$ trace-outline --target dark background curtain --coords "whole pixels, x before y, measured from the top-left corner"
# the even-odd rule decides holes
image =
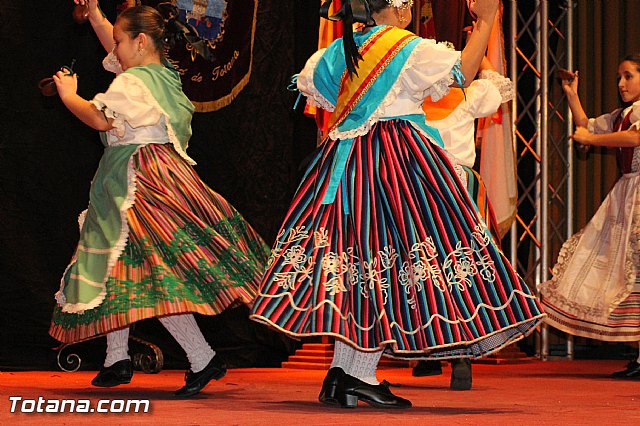
[[[89,25],[77,25],[71,20],[72,0],[23,2],[0,0],[0,42],[3,58],[0,79],[0,369],[56,368],[54,347],[58,344],[47,335],[54,294],[78,239],[77,214],[86,207],[90,182],[102,152],[97,133],[76,120],[56,98],[41,97],[36,82],[77,58],[76,69],[80,77],[79,94],[87,99],[106,89],[113,76],[103,70],[100,61],[104,54]],[[217,112],[194,115],[190,154],[199,164],[196,168],[201,178],[238,208],[270,244],[273,240],[300,176],[299,165],[315,146],[315,123],[291,109],[296,96],[285,89],[291,75],[299,70],[317,45],[317,1],[259,0],[251,82],[231,105]],[[611,111],[618,106],[615,76],[619,60],[627,54],[640,51],[639,2],[634,0],[578,0],[576,31],[576,67],[581,73],[580,95],[589,117]],[[246,310],[238,309],[214,318],[198,318],[208,339],[237,365],[273,365],[290,353],[293,343],[246,319]],[[614,156],[596,148],[587,159],[576,160],[576,229],[588,221],[618,177]],[[185,366],[184,355],[156,320],[137,323],[134,333],[162,346],[168,366]],[[86,353],[89,368],[103,361],[104,338],[81,344],[78,353]],[[109,18],[115,17],[116,0],[102,0],[102,5]]]
[[[97,132],[84,125],[69,113],[57,97],[42,97],[37,87],[37,82],[75,59],[79,78],[79,95],[89,99],[106,88],[114,76],[101,68],[104,53],[89,24],[78,25],[70,18],[74,3],[70,0],[28,2],[0,0],[0,41],[3,58],[0,77],[0,369],[20,369],[55,368],[55,341],[48,336],[49,322],[61,276],[75,248],[78,236],[77,215],[86,207],[90,183],[102,152]],[[316,128],[313,121],[292,110],[296,95],[286,90],[291,75],[299,70],[317,46],[318,6],[308,1],[259,0],[251,82],[232,104],[216,112],[195,114],[189,153],[198,163],[196,170],[203,180],[233,204],[271,245],[299,179],[299,165],[315,146]],[[246,309],[239,308],[214,318],[198,317],[207,339],[229,359],[232,365],[275,365],[291,351],[293,344],[282,336],[248,320]],[[163,349],[167,366],[186,366],[185,355],[155,319],[136,324],[132,333],[156,343]],[[86,366],[99,365],[104,357],[104,338],[78,345],[78,353],[86,353]],[[103,9],[112,22],[116,12],[116,0],[101,0]]]
[[[640,51],[640,28],[636,22],[640,12],[640,2],[633,0],[576,0],[574,38],[574,68],[580,71],[579,95],[587,116],[595,117],[612,111],[620,106],[616,78],[619,62],[626,55]],[[596,211],[619,177],[614,149],[592,148],[587,156],[574,150],[574,232],[584,227]],[[628,358],[637,356],[637,349],[625,344],[605,342],[577,337],[575,341],[576,347],[576,357]],[[564,166],[559,158],[550,153],[550,179],[553,186],[560,187],[564,178]],[[564,354],[566,334],[550,328],[550,354]],[[559,239],[549,242],[552,253],[551,265],[555,264],[562,243]],[[564,212],[564,206],[551,202],[549,213],[555,216],[556,223]],[[558,120],[550,122],[555,139],[564,137]],[[553,99],[559,99],[561,90],[560,85],[556,84],[554,75],[550,89],[554,92]],[[555,35],[551,34],[551,43],[564,44]],[[559,48],[557,54],[561,58],[564,52]],[[555,7],[562,7],[562,2]]]
[[[577,0],[575,44],[575,64],[580,73],[579,93],[586,113],[590,118],[610,112],[619,106],[616,77],[619,61],[628,54],[640,52],[640,26],[637,21],[640,16],[640,1],[632,0]],[[576,230],[584,226],[590,219],[613,186],[619,175],[613,150],[595,148],[586,159],[580,158],[576,161],[575,178],[576,185],[575,192],[575,222]]]

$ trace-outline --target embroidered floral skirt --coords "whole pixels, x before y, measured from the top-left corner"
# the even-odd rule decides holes
[[[232,206],[202,182],[191,167],[183,161],[170,145],[153,144],[142,148],[133,157],[136,180],[135,204],[126,212],[129,231],[127,244],[111,271],[106,284],[107,295],[99,306],[79,314],[62,312],[56,305],[49,334],[63,342],[75,342],[127,326],[139,320],[159,316],[192,312],[214,316],[235,303],[252,303],[263,273],[268,255],[268,248],[259,236]]]
[[[340,142],[329,140],[317,152],[299,188],[273,247],[266,274],[253,308],[252,318],[294,336],[330,335],[366,351],[386,348],[389,356],[429,358],[481,357],[519,339],[532,330],[544,316],[538,302],[493,242],[487,229],[443,151],[431,143],[404,121],[393,120],[376,123],[368,134],[354,139],[348,151],[344,175],[330,177],[340,160],[336,158]],[[326,203],[327,188],[338,180],[335,201]]]

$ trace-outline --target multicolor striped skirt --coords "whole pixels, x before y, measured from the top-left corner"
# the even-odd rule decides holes
[[[344,174],[340,176],[335,201],[323,204],[340,142],[329,140],[318,150],[299,188],[272,250],[268,265],[251,317],[292,336],[330,335],[362,349],[373,351],[387,347],[389,356],[430,358],[481,357],[497,350],[531,332],[544,315],[537,301],[494,243],[444,152],[432,144],[405,120],[377,122],[368,134],[354,139],[349,151]]]
[[[497,223],[494,212],[487,196],[487,190],[483,181],[479,173],[471,168],[466,166],[461,166],[466,175],[466,186],[468,194],[477,207],[480,214],[485,223],[488,227],[497,245],[500,246],[500,236]]]
[[[136,184],[135,203],[127,212],[129,232],[127,244],[110,273],[106,283],[107,296],[98,307],[79,314],[62,312],[58,305],[54,310],[50,334],[61,342],[75,342],[125,327],[137,321],[153,317],[191,312],[207,315],[214,315],[237,303],[251,303],[255,296],[267,261],[268,249],[260,237],[230,204],[201,181],[192,168],[175,151],[171,145],[153,144],[140,148],[133,158]]]

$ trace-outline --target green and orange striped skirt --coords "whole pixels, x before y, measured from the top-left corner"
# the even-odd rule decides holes
[[[192,168],[176,153],[171,145],[152,144],[142,147],[132,156],[136,188],[134,205],[127,211],[128,241],[106,280],[106,297],[98,307],[79,313],[64,313],[59,306],[55,306],[49,334],[61,342],[76,342],[128,326],[137,321],[153,317],[185,313],[216,315],[231,306],[242,303],[250,304],[254,299],[267,261],[269,250],[260,237],[245,220],[226,200],[203,183]]]

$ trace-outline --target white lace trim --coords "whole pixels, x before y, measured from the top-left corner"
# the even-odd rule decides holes
[[[632,159],[631,169],[632,173],[636,173],[640,171],[640,147],[635,147]]]
[[[420,53],[423,47],[426,48],[430,45],[418,44],[412,52],[403,67],[396,81],[382,101],[375,110],[363,124],[354,129],[346,131],[340,131],[337,127],[331,131],[329,135],[331,139],[346,139],[366,135],[375,123],[385,116],[386,111],[397,99],[403,88],[401,76],[406,70],[415,66],[420,59]],[[431,96],[434,102],[435,102],[450,92],[448,87],[454,83],[453,71],[454,67],[450,73],[445,77],[439,80],[426,90],[424,96]],[[459,66],[461,62],[458,60],[456,64]]]
[[[335,106],[321,94],[315,86],[313,79],[314,72],[320,59],[321,59],[323,54],[326,49],[320,49],[308,59],[304,69],[298,76],[297,87],[307,98],[307,103],[313,106],[318,107],[330,112],[334,112]]]
[[[75,261],[75,259],[67,266],[61,280],[61,289],[56,293],[55,297],[63,312],[70,313],[80,313],[94,308],[100,305],[106,296],[106,281],[113,267],[117,261],[125,247],[128,240],[129,229],[127,219],[127,212],[134,204],[136,189],[136,180],[135,171],[133,165],[133,158],[143,144],[133,152],[129,161],[127,174],[128,190],[127,196],[120,209],[121,223],[121,230],[119,238],[112,248],[107,265],[107,271],[103,280],[102,284],[103,289],[99,295],[91,301],[87,303],[66,304],[66,298],[63,293],[64,287],[64,279],[69,269]],[[168,114],[161,107],[148,89],[138,77],[131,75],[129,80],[140,86],[145,101],[162,112],[168,137],[174,148],[183,159],[192,165],[196,164],[183,150],[177,137],[171,125]],[[83,224],[86,211],[81,219]]]
[[[143,87],[142,93],[146,102],[158,109],[162,113],[169,140],[178,154],[190,165],[194,165],[197,163],[192,159],[190,158],[182,147],[171,124],[169,116],[160,105],[150,91],[139,78],[134,76]]]
[[[306,88],[312,92],[310,92],[311,96],[307,98],[307,103],[310,105],[321,108],[332,113],[336,107],[332,104],[318,92],[315,86],[309,86]]]
[[[112,51],[103,59],[102,63],[105,70],[115,73],[117,75],[121,74],[123,71],[122,67],[113,51]]]
[[[60,289],[55,296],[57,303],[61,306],[62,312],[69,313],[82,314],[85,310],[90,310],[100,305],[104,300],[106,296],[106,282],[113,268],[127,244],[129,232],[129,228],[127,218],[127,211],[134,205],[137,188],[136,174],[134,168],[134,162],[133,158],[141,147],[137,147],[130,157],[127,168],[127,195],[120,208],[121,229],[118,239],[111,249],[106,269],[105,276],[99,286],[103,288],[100,293],[92,300],[86,303],[79,303],[71,304],[66,302],[66,298],[64,294],[64,279],[69,269],[75,262],[75,258],[66,268],[61,281],[61,285]],[[84,210],[80,215],[78,220],[81,228],[84,222],[88,210]]]
[[[493,70],[482,70],[479,74],[479,79],[486,79],[492,82],[500,93],[502,99],[502,103],[509,101],[515,98],[515,86],[510,79]]]
[[[589,229],[589,224],[574,234],[562,245],[555,264],[552,269],[552,279],[537,285],[538,289],[546,303],[550,305],[556,305],[575,317],[579,320],[586,320],[597,323],[606,323],[610,314],[631,292],[636,281],[637,275],[636,265],[640,254],[640,239],[634,230],[639,229],[640,221],[640,193],[635,198],[635,202],[632,215],[629,237],[626,242],[626,250],[623,267],[625,287],[611,299],[611,303],[606,307],[602,301],[594,307],[578,303],[562,294],[558,291],[562,281],[566,281],[565,276],[586,229],[593,232],[593,228]],[[623,179],[634,178],[638,173],[624,175],[617,183],[607,197],[616,190],[616,186],[621,183]],[[639,150],[634,151],[634,160]],[[578,278],[569,278],[573,280]],[[600,214],[599,210],[596,215]]]
[[[85,209],[79,214],[78,219],[79,230],[81,231],[85,221],[88,210],[89,209]]]
[[[630,106],[631,110],[631,114],[630,119],[631,124],[630,129],[639,130],[640,128],[640,101],[636,101]]]
[[[450,86],[456,82],[453,76],[453,68],[452,71],[448,76],[441,79],[434,83],[425,93],[425,97],[431,96],[433,102],[439,101],[440,99],[448,94],[450,90]],[[458,67],[461,65],[461,60],[458,60],[455,66]]]
[[[123,117],[115,111],[111,110],[107,105],[103,105],[100,109],[103,113],[105,117],[113,120],[111,124],[117,135],[119,139],[120,138],[124,137],[125,133],[126,133],[125,118]],[[97,101],[93,100],[91,102],[95,105]]]
[[[468,176],[465,170],[456,158],[452,154],[445,150],[444,151],[452,166],[457,176],[461,182],[464,188],[467,188],[468,182]]]
[[[166,128],[168,139],[178,154],[191,165],[196,165],[195,161],[189,157],[181,145],[170,122],[169,114],[162,108],[148,88],[140,78],[132,74],[126,74],[127,82],[130,84],[137,86],[145,102],[160,112]],[[124,133],[124,119],[116,112],[111,111],[108,107],[103,110],[106,115],[114,119],[113,125],[117,130],[118,135],[122,137],[125,133],[120,134],[121,129]],[[122,127],[117,127],[115,123],[121,124]]]

